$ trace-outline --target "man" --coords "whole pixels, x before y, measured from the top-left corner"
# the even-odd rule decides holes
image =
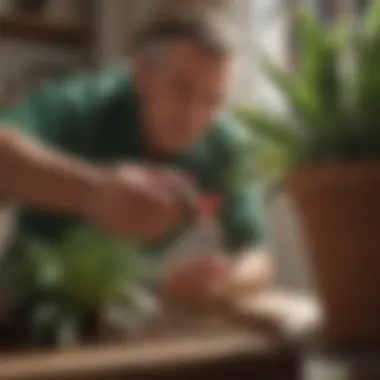
[[[222,207],[218,215],[225,234],[226,248],[233,254],[241,254],[255,250],[260,242],[256,204],[250,186],[231,186],[232,177],[246,164],[245,145],[249,139],[239,125],[219,114],[224,103],[232,61],[231,45],[221,25],[205,16],[188,14],[159,20],[136,40],[132,72],[124,68],[107,71],[97,76],[82,77],[50,84],[32,94],[16,108],[3,111],[0,118],[3,127],[0,131],[0,195],[2,200],[26,207],[20,218],[19,233],[54,241],[81,222],[86,221],[111,233],[151,243],[173,231],[188,221],[188,211],[178,199],[180,191],[191,190],[193,180],[202,192],[218,194],[222,200]],[[177,299],[210,300],[220,295],[215,289],[231,280],[231,263],[216,257],[195,262],[169,275],[164,284],[167,295]],[[266,285],[270,268],[266,259],[258,256],[243,283],[258,289]]]

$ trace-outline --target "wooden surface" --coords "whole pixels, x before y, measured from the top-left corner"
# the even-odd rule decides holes
[[[38,18],[29,16],[17,15],[0,15],[0,36],[3,37],[15,38],[30,41],[46,43],[62,44],[83,47],[90,42],[90,32],[85,27],[73,25],[66,25],[55,22],[51,22]]]
[[[107,380],[129,377],[135,379],[208,379],[237,378],[241,379],[264,378],[268,380],[298,380],[300,357],[295,345],[286,345],[287,336],[278,332],[286,330],[284,320],[289,320],[289,313],[281,314],[279,310],[293,311],[293,316],[301,315],[300,310],[309,308],[307,319],[310,323],[310,299],[286,296],[282,293],[271,292],[266,297],[237,302],[236,307],[239,312],[230,314],[226,319],[217,315],[185,317],[174,315],[161,321],[156,333],[152,332],[135,343],[114,347],[85,349],[0,358],[0,380],[108,379]],[[261,325],[256,322],[266,319],[271,321],[267,333],[263,333]],[[302,325],[300,316],[296,324]]]
[[[153,379],[159,378],[162,373],[177,371],[181,368],[195,368],[214,363],[219,363],[244,358],[251,358],[252,363],[259,361],[266,362],[277,357],[282,357],[276,344],[264,338],[246,333],[227,334],[218,337],[192,338],[165,341],[158,341],[154,343],[98,349],[77,350],[44,354],[6,358],[0,359],[0,380],[26,380],[37,379],[42,380],[92,378],[96,375],[106,377],[112,374],[133,374]]]
[[[263,330],[272,335],[282,339],[284,341],[295,343],[300,343],[317,333],[320,329],[323,321],[323,318],[320,306],[315,297],[303,294],[298,294],[278,289],[256,296],[245,296],[231,301],[230,306],[231,317],[235,319],[237,324]]]

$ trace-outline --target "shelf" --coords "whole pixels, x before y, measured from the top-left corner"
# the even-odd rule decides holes
[[[9,108],[17,104],[20,98],[16,96],[0,96],[0,110],[3,109]]]
[[[20,15],[0,15],[0,36],[18,39],[31,42],[36,42],[66,45],[77,47],[82,47],[90,43],[91,38],[91,34],[89,30],[82,26],[61,24],[48,21],[35,17]]]

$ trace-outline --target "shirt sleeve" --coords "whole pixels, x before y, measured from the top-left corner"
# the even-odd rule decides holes
[[[237,139],[231,144],[232,139],[224,144],[224,151],[228,157],[220,171],[221,173],[219,183],[223,200],[223,206],[220,215],[220,219],[225,235],[225,242],[228,250],[234,252],[252,248],[257,248],[265,243],[265,231],[263,218],[262,193],[260,185],[255,180],[254,169],[255,163],[254,144],[249,135],[245,135],[244,139]]]
[[[221,213],[221,222],[225,232],[225,240],[227,247],[231,252],[240,251],[244,249],[254,248],[264,244],[264,231],[262,223],[262,218],[260,197],[259,190],[253,183],[226,194],[224,207]]]
[[[102,118],[110,93],[116,89],[115,76],[104,75],[97,77],[85,76],[52,82],[32,92],[15,107],[0,111],[0,124],[18,129],[33,138],[66,151],[76,153],[82,153],[90,139],[90,134],[96,137],[96,126]]]
[[[64,146],[68,143],[72,130],[73,132],[79,123],[80,110],[80,106],[75,104],[72,96],[67,90],[68,83],[55,82],[44,86],[37,90],[33,91],[24,99],[14,107],[3,111],[0,117],[0,121],[3,126],[15,128],[32,137],[45,142],[58,146]]]

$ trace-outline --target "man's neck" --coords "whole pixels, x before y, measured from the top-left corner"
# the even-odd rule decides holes
[[[154,123],[152,114],[143,98],[142,94],[140,94],[136,89],[136,95],[138,99],[139,107],[139,123],[140,133],[142,138],[143,150],[144,155],[148,158],[154,161],[159,162],[164,162],[169,160],[170,156],[167,152],[165,152],[157,145],[155,135],[151,132],[154,130],[153,125]]]
[[[160,162],[164,162],[168,160],[169,156],[168,154],[159,149],[156,145],[151,143],[147,143],[145,147],[145,154],[146,154],[148,158],[152,159],[154,161]]]
[[[149,117],[149,113],[142,108],[141,117],[140,115],[141,125],[141,131],[143,139],[143,144],[144,154],[149,158],[155,161],[161,162],[166,161],[170,156],[165,152],[157,145],[156,140],[151,132],[153,130],[152,125],[152,121]]]

